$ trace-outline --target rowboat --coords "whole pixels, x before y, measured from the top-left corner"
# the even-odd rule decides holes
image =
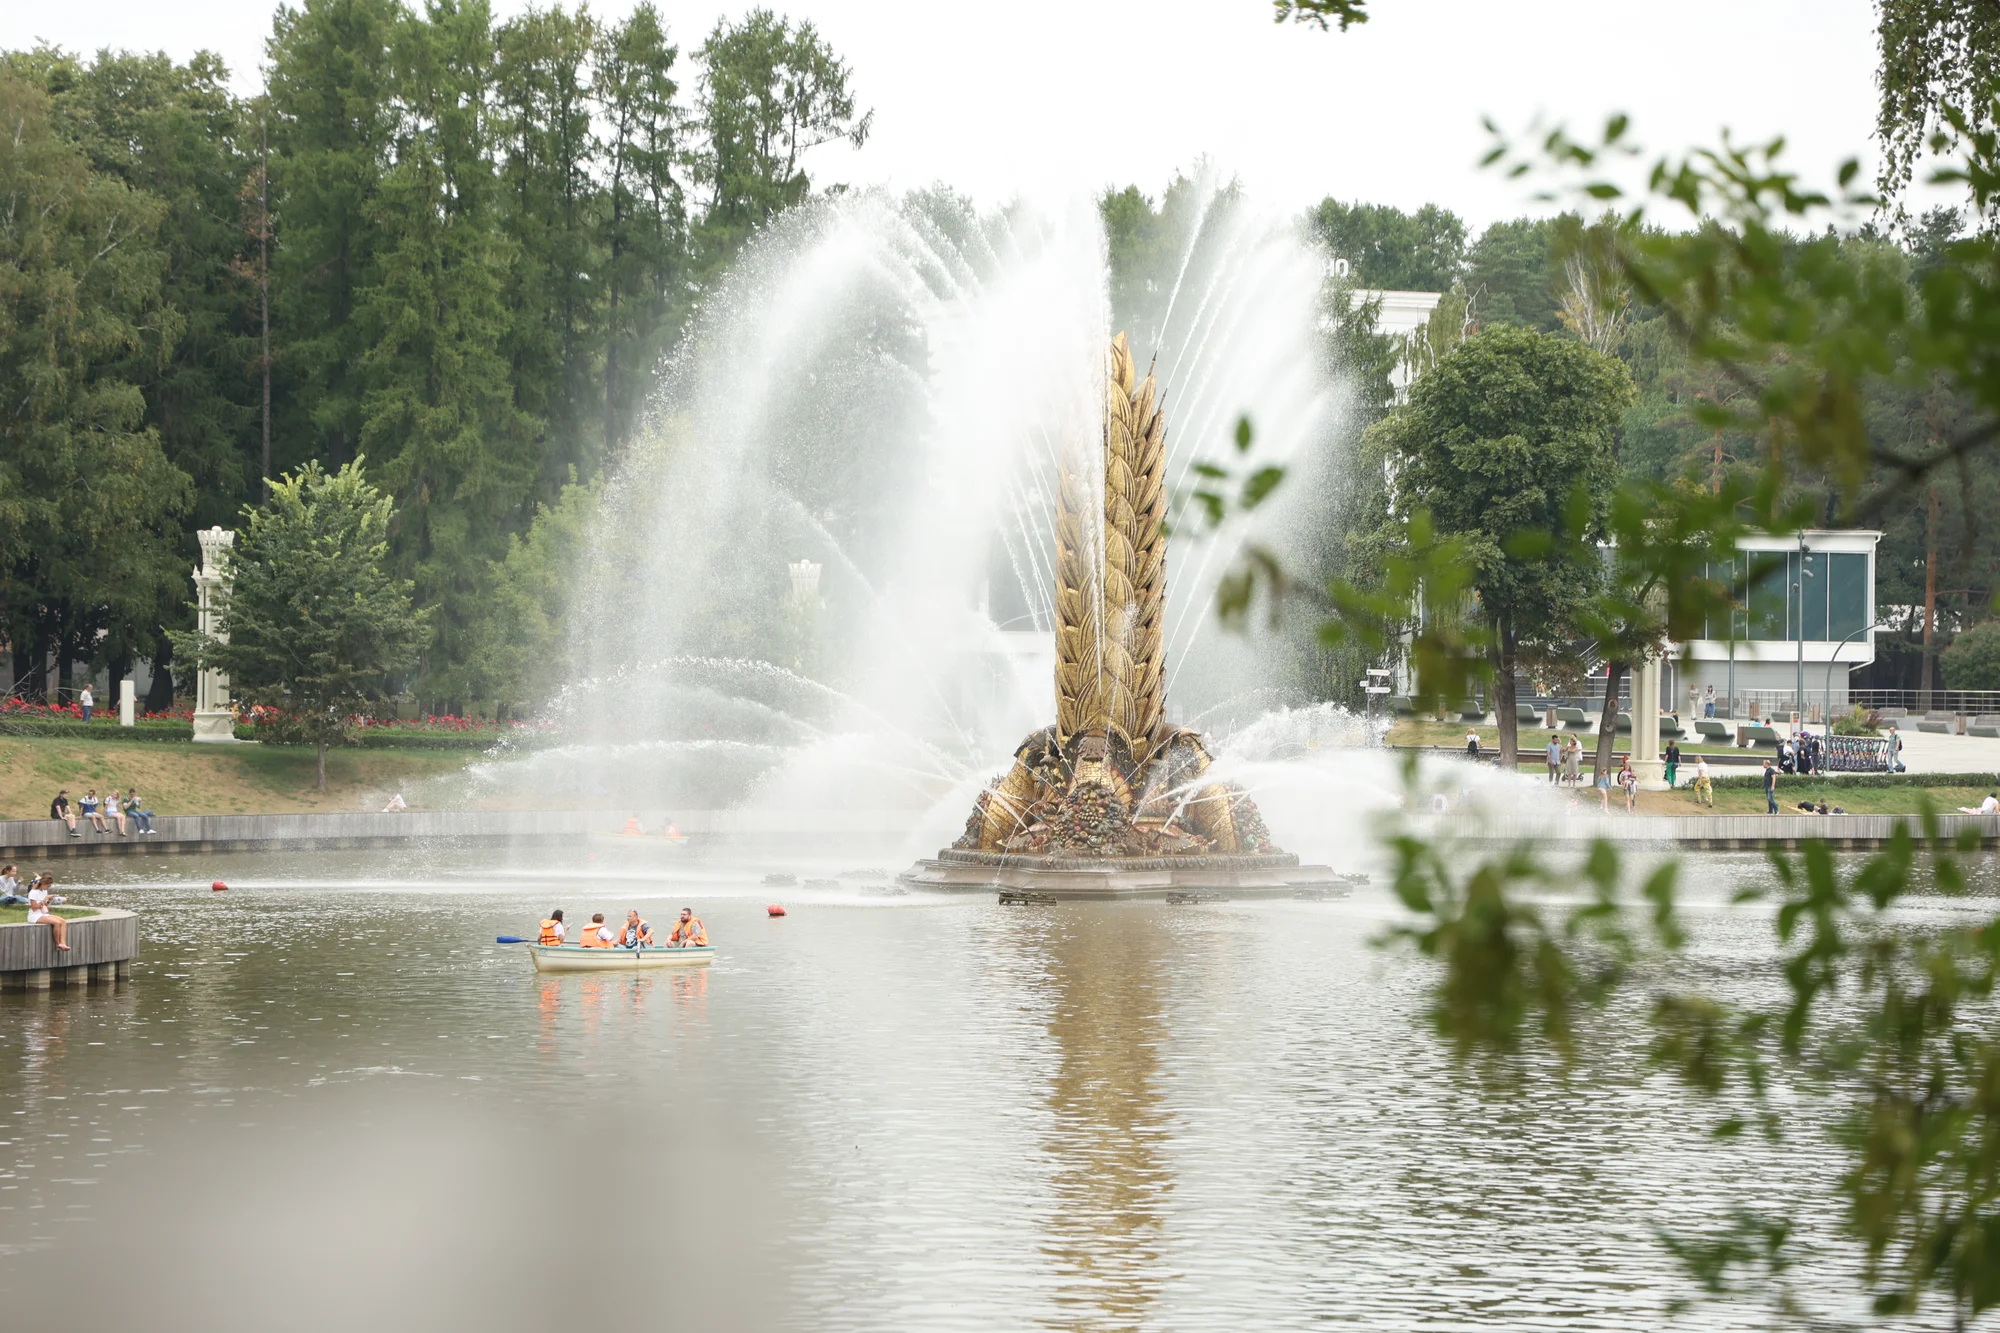
[[[530,943],[525,946],[531,953],[536,970],[542,972],[588,972],[702,966],[711,962],[715,952],[714,946],[660,947],[633,949],[624,947],[588,948],[577,945],[543,945]]]

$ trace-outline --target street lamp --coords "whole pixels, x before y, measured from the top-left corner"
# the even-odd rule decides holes
[[[1804,581],[1812,576],[1805,559],[1812,553],[1802,532],[1798,537],[1798,551],[1800,555],[1799,576],[1791,582],[1794,594],[1793,602],[1798,617],[1797,634],[1797,673],[1795,687],[1795,704],[1797,715],[1792,731],[1796,736],[1804,722],[1803,665],[1804,623]]]
[[[1830,733],[1830,714],[1831,710],[1830,693],[1831,675],[1840,651],[1850,642],[1862,635],[1889,626],[1878,624],[1871,624],[1850,633],[1840,641],[1833,652],[1828,664],[1823,694],[1828,719],[1826,723]]]

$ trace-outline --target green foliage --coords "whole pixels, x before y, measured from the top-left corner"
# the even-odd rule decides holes
[[[428,632],[424,615],[412,610],[409,585],[384,571],[393,502],[366,481],[359,460],[330,475],[314,463],[273,483],[268,504],[248,511],[228,564],[234,582],[219,602],[220,634],[176,634],[177,653],[201,666],[226,672],[237,698],[282,711],[318,750],[322,787],[326,744],[343,740],[356,710],[390,695],[394,678],[414,665]]]
[[[1273,0],[1275,21],[1282,24],[1288,21],[1316,26],[1323,31],[1332,26],[1345,33],[1352,25],[1365,24],[1369,19],[1365,10],[1366,0]]]
[[[2000,620],[1987,620],[1956,637],[1941,657],[1946,683],[1955,690],[2000,690]]]
[[[1893,195],[1910,184],[1915,166],[1924,155],[1934,135],[1951,127],[1943,110],[1950,106],[1977,118],[1973,124],[1990,128],[1992,91],[2000,84],[2000,10],[1973,0],[1877,0],[1879,50],[1877,139],[1883,151],[1879,182],[1884,195]]]
[[[1467,239],[1465,224],[1454,213],[1429,203],[1411,214],[1389,206],[1342,202],[1329,197],[1308,213],[1308,224],[1333,256],[1346,259],[1352,266],[1352,277],[1361,286],[1390,290],[1449,291],[1461,276],[1466,257]]]
[[[872,126],[872,112],[857,115],[848,69],[809,21],[794,24],[766,9],[754,9],[739,22],[719,21],[701,48],[703,75],[697,114],[707,138],[707,151],[697,163],[697,176],[709,189],[708,207],[700,228],[703,250],[710,264],[727,255],[751,230],[806,198],[810,185],[803,169],[803,156],[820,145],[844,141],[860,147]]]
[[[1470,568],[1468,582],[1492,631],[1503,765],[1512,761],[1514,735],[1513,678],[1520,643],[1572,636],[1581,609],[1603,580],[1594,544],[1604,536],[1616,479],[1615,444],[1618,421],[1633,391],[1623,365],[1570,340],[1502,324],[1483,331],[1454,349],[1414,386],[1409,403],[1374,427],[1396,467],[1394,519],[1407,523],[1416,511],[1427,511],[1440,532],[1461,542]]]
[[[1494,223],[1482,233],[1467,254],[1465,283],[1472,298],[1474,318],[1482,325],[1506,323],[1544,332],[1554,332],[1561,328],[1557,294],[1557,275],[1554,259],[1559,233],[1555,220],[1526,218]]]
[[[1876,736],[1880,734],[1880,728],[1870,720],[1869,714],[1859,706],[1855,706],[1834,722],[1833,728],[1834,734],[1848,736]]]
[[[484,597],[490,610],[481,623],[482,640],[476,657],[491,683],[483,695],[500,701],[544,699],[558,688],[570,635],[567,613],[588,553],[590,526],[598,511],[599,491],[595,487],[565,486],[556,505],[539,509],[526,534],[511,538],[506,555],[492,566]]]
[[[70,661],[91,659],[101,632],[133,642],[132,627],[154,612],[181,575],[177,545],[168,535],[191,504],[189,478],[164,454],[140,385],[131,380],[137,348],[163,358],[172,350],[174,317],[161,303],[168,258],[158,243],[166,204],[101,171],[60,131],[47,92],[10,62],[0,66],[0,368],[0,609],[19,670],[52,646],[65,675]]]

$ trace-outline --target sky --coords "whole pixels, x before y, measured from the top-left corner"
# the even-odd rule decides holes
[[[1327,195],[1410,208],[1434,201],[1478,224],[1537,210],[1525,186],[1476,167],[1489,142],[1482,118],[1515,132],[1553,120],[1595,130],[1612,110],[1630,113],[1638,141],[1658,151],[1715,143],[1726,127],[1742,141],[1786,134],[1789,160],[1810,179],[1828,180],[1843,157],[1868,154],[1875,99],[1872,0],[1370,0],[1371,22],[1343,34],[1273,24],[1268,0],[1023,0],[983,4],[909,0],[770,0],[780,12],[812,20],[851,66],[859,103],[875,112],[874,133],[864,148],[823,147],[808,166],[816,182],[913,188],[944,182],[985,205],[1135,183],[1150,193],[1204,159],[1271,207],[1302,207]],[[228,60],[240,89],[251,92],[274,7],[268,0],[12,0],[0,5],[0,46],[163,49],[180,58],[207,47]],[[718,21],[750,6],[663,2],[658,7],[686,51]],[[598,0],[592,11],[617,17],[633,0]],[[493,0],[502,15],[527,8],[520,0]]]

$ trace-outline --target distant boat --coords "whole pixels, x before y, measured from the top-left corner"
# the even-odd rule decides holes
[[[541,972],[588,972],[699,966],[710,964],[715,952],[714,946],[662,947],[635,949],[623,947],[588,948],[578,945],[550,945],[526,944],[533,958],[535,969]]]

